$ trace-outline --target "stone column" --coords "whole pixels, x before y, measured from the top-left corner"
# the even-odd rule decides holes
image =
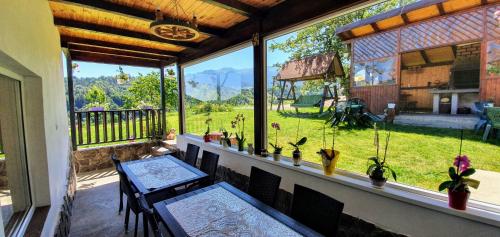
[[[458,93],[452,93],[451,100],[451,114],[457,114],[458,106]]]
[[[433,114],[439,114],[439,107],[440,99],[440,95],[439,93],[435,93],[434,95],[433,93]]]

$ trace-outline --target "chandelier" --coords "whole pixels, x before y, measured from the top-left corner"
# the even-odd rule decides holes
[[[184,14],[184,15],[188,16],[184,11],[180,5],[178,4],[178,0],[173,0],[173,7],[175,11],[175,18],[164,18],[162,13],[158,8],[156,11],[156,20],[150,24],[150,31],[155,35],[161,38],[177,41],[192,41],[198,38],[200,35],[198,28],[196,15],[195,17],[194,14],[191,20],[181,20],[179,13],[179,8]]]

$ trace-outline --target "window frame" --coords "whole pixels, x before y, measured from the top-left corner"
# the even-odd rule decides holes
[[[353,12],[354,11],[381,3],[383,0],[366,3],[362,3],[304,23],[266,35],[263,39],[264,47],[264,77],[265,83],[264,93],[267,98],[267,43],[273,39],[302,29],[307,27],[329,19]],[[448,198],[445,194],[434,191],[399,183],[388,181],[385,186],[398,191],[406,192],[421,196],[430,200],[436,200],[440,202],[448,202]],[[370,59],[373,60],[379,60],[385,58],[393,58],[396,71],[396,76],[392,84],[384,84],[361,86],[355,86],[352,79],[349,84],[352,88],[373,88],[383,86],[391,86],[398,85],[400,78],[399,71],[402,51],[390,56]],[[497,205],[471,199],[468,202],[468,206],[485,212],[492,213],[496,215],[500,215],[500,205]],[[335,174],[339,174],[370,185],[370,181],[368,177],[349,171],[335,168]],[[444,209],[449,213],[462,213],[449,207],[443,208],[442,206],[429,204],[424,206],[433,209]],[[344,42],[351,45],[351,50],[350,54],[351,58],[350,73],[351,79],[354,73],[354,62],[353,58],[354,50],[352,46],[352,42]],[[319,164],[306,161],[302,161],[302,165],[310,168],[322,170],[321,164]],[[265,125],[269,121],[267,114],[267,103],[261,108],[265,115]],[[291,158],[282,155],[282,160],[292,162]],[[266,127],[264,136],[266,139],[265,144],[267,144],[268,130]],[[400,196],[404,199],[412,199],[412,197]],[[322,176],[334,179],[334,177],[323,175]],[[357,184],[352,187],[360,187]],[[489,220],[493,218],[483,217]],[[391,196],[398,196],[398,194],[394,194]],[[478,214],[474,213],[476,215],[483,216]],[[378,191],[375,193],[382,193]],[[456,214],[454,215],[463,216]]]
[[[186,68],[214,59],[225,56],[226,55],[249,47],[253,47],[251,40],[248,40],[236,45],[224,49],[205,56],[188,62],[184,64],[179,64],[180,73],[179,74],[181,79],[178,83],[182,84],[181,88],[181,92],[182,96],[179,96],[179,102],[183,104],[182,109],[185,110],[178,114],[180,114],[179,122],[182,123],[182,126],[178,126],[184,130],[179,134],[187,134],[198,137],[198,135],[187,132],[186,115],[186,109],[185,105],[186,99],[186,91],[185,70]],[[252,63],[253,61],[253,54],[252,56]],[[253,135],[255,138],[255,131]],[[252,69],[256,66],[253,65]]]

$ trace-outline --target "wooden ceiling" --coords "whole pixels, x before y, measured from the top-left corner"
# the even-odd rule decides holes
[[[401,55],[402,63],[402,67],[409,67],[427,65],[452,64],[456,57],[455,54],[456,46],[445,46],[443,47],[428,49],[417,51],[408,52]]]
[[[68,48],[72,60],[76,60],[153,67],[158,67],[176,62],[184,63],[225,48],[251,39],[253,34],[257,32],[263,35],[310,20],[363,1],[337,0],[339,1],[323,0],[307,1],[295,0],[178,0],[179,5],[183,8],[186,14],[179,16],[187,18],[195,14],[197,18],[201,37],[192,42],[183,42],[166,40],[152,35],[149,30],[149,25],[155,18],[155,10],[159,8],[166,17],[176,17],[173,1],[161,0],[48,0],[51,9],[54,17],[54,22],[60,33],[62,47]]]
[[[392,29],[420,21],[444,15],[490,3],[500,2],[500,0],[423,0],[377,15],[344,26],[337,29],[336,33],[342,40],[348,40],[359,37],[365,36],[383,31]]]

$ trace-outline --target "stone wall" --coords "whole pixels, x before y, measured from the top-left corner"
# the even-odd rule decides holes
[[[348,215],[344,213],[341,218],[337,237],[344,237],[351,236],[349,237],[358,236],[368,237],[405,236],[403,235],[397,234],[381,229],[373,224],[352,216]],[[223,166],[219,166],[217,170],[217,181],[224,181],[241,190],[246,192],[250,178]],[[280,189],[278,195],[274,208],[285,214],[289,215],[293,196],[294,195],[284,190]]]
[[[54,236],[57,237],[65,237],[69,236],[71,224],[71,218],[73,206],[73,201],[75,196],[76,190],[76,184],[77,180],[76,177],[75,162],[75,158],[73,154],[69,154],[70,164],[69,170],[67,176],[66,193],[63,199],[63,204],[60,211],[59,216],[59,221],[56,228]]]
[[[113,167],[113,164],[110,158],[113,153],[115,153],[118,159],[122,161],[127,161],[140,159],[145,157],[149,155],[153,142],[141,142],[139,143],[134,143],[124,144],[112,146],[106,146],[100,147],[79,149],[73,152],[76,173],[93,171],[97,170],[102,169]]]

